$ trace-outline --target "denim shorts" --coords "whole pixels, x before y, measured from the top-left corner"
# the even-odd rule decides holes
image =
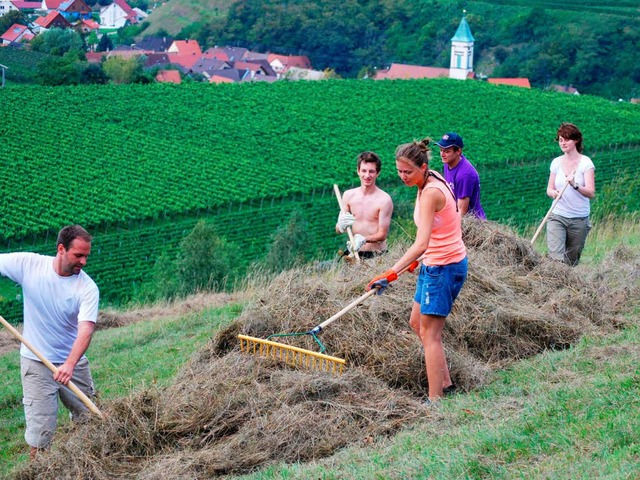
[[[466,256],[461,262],[442,266],[429,266],[421,265],[418,278],[414,300],[420,304],[420,313],[424,315],[430,315],[447,317],[451,311],[453,304],[466,280],[468,268],[468,260]]]

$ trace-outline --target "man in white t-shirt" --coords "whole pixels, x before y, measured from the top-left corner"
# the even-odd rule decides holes
[[[22,286],[24,306],[23,337],[58,369],[55,376],[25,345],[21,346],[21,370],[26,427],[25,438],[30,447],[30,458],[34,459],[39,450],[47,448],[51,443],[57,425],[58,397],[69,410],[74,421],[80,420],[88,411],[86,407],[71,391],[66,385],[71,381],[90,398],[94,396],[94,387],[87,359],[84,355],[91,341],[98,315],[99,291],[92,279],[82,270],[90,253],[92,237],[85,229],[78,225],[63,227],[57,238],[57,251],[54,257],[25,252],[0,254],[0,274],[9,278]]]

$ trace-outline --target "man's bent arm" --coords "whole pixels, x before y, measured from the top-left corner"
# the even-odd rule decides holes
[[[463,216],[468,212],[470,201],[470,197],[465,197],[463,198],[458,198],[457,205],[458,203],[458,208],[460,212],[461,216]]]
[[[77,363],[82,357],[90,345],[93,333],[95,329],[95,323],[90,321],[80,321],[78,324],[78,334],[70,353],[64,364],[59,367],[57,372],[54,376],[54,380],[60,383],[67,385],[72,378],[74,369]]]
[[[349,202],[349,200],[352,194],[352,189],[345,191],[343,195],[342,196],[342,204],[344,208],[344,212],[347,213],[347,212],[351,213],[351,208]],[[335,228],[336,233],[338,234],[342,234],[346,232],[347,231],[341,232],[339,228],[338,223],[336,223]]]

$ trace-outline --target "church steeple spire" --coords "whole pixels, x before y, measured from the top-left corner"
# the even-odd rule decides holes
[[[451,42],[450,78],[460,79],[464,79],[468,78],[469,74],[473,72],[473,58],[474,38],[466,19],[466,11],[463,11],[464,14],[454,36],[452,37]]]

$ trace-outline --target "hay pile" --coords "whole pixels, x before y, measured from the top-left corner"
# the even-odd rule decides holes
[[[299,269],[283,273],[256,293],[255,298],[235,323],[221,332],[187,364],[171,386],[163,390],[146,390],[101,407],[109,417],[105,423],[95,420],[67,432],[59,432],[54,448],[42,460],[17,471],[17,478],[201,478],[248,471],[279,461],[305,461],[331,455],[337,448],[389,434],[422,418],[436,420],[438,414],[420,405],[427,388],[422,347],[407,325],[416,278],[407,273],[382,295],[372,297],[319,334],[330,354],[347,359],[349,371],[339,378],[319,373],[293,370],[278,363],[238,353],[237,332],[263,338],[273,333],[309,330],[361,295],[370,277],[387,269],[402,252],[398,247],[387,256],[359,265],[341,264],[329,270]],[[526,240],[495,224],[464,220],[465,241],[469,250],[470,276],[445,327],[444,341],[454,381],[465,390],[486,383],[491,372],[516,360],[553,348],[563,348],[574,343],[581,335],[607,333],[622,322],[618,315],[630,298],[638,298],[639,259],[620,249],[597,273],[581,267],[570,268],[537,255]],[[317,350],[309,336],[292,339],[297,346]]]

